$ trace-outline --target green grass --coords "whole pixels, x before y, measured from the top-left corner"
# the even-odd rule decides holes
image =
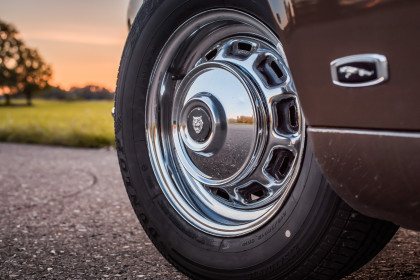
[[[113,120],[111,114],[111,110],[113,106],[113,101],[96,101],[64,102],[54,101],[34,100],[34,106],[29,107],[25,106],[0,106],[0,142],[15,142],[78,147],[89,147],[94,148],[115,145],[113,127]]]

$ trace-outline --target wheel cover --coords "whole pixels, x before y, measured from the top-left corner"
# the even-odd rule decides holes
[[[280,209],[297,178],[301,163],[304,146],[305,125],[298,98],[281,44],[270,30],[252,16],[234,10],[218,9],[198,14],[179,27],[168,40],[160,54],[151,77],[146,101],[146,124],[147,142],[151,161],[156,177],[165,196],[177,212],[189,223],[200,230],[216,236],[232,237],[248,233],[262,226]]]

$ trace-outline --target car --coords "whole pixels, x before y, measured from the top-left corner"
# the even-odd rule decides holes
[[[418,93],[420,30],[420,2],[404,0],[263,0],[259,1],[219,0],[131,0],[128,12],[129,33],[120,63],[115,102],[115,125],[116,147],[123,180],[135,213],[148,236],[163,256],[180,271],[194,279],[339,279],[362,267],[385,246],[400,226],[420,231],[420,97]]]

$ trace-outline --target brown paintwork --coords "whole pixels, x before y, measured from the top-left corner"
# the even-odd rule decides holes
[[[317,160],[329,182],[334,188],[338,195],[350,205],[366,215],[391,221],[397,224],[413,229],[420,230],[420,193],[419,189],[420,183],[419,179],[420,165],[420,133],[409,133],[396,135],[388,134],[380,136],[360,131],[350,131],[343,133],[339,130],[329,133],[308,130],[312,143],[314,152],[317,156]]]
[[[419,89],[420,73],[420,1],[398,0],[268,0],[278,27],[277,32],[284,46],[285,50],[307,121],[311,127],[332,128],[360,128],[373,131],[420,131],[420,93]],[[406,227],[420,230],[420,138],[412,138],[401,135],[385,136],[354,134],[339,129],[340,133],[309,133],[314,152],[324,174],[335,191],[351,206],[364,214],[391,221]],[[390,80],[383,84],[361,88],[347,88],[334,85],[331,79],[329,62],[351,54],[376,53],[384,55],[389,59]]]
[[[420,92],[419,88],[420,70],[420,1],[397,0],[269,0],[279,27],[278,33],[283,43],[290,66],[308,123],[312,126],[327,127],[342,127],[397,130],[420,130]],[[390,68],[390,80],[382,85],[360,88],[347,88],[334,85],[331,79],[329,63],[335,59],[351,54],[376,53],[385,55],[388,59]]]

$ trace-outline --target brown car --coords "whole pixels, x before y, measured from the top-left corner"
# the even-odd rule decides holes
[[[391,238],[399,226],[420,230],[420,97],[418,93],[420,36],[420,1],[398,0],[154,0],[145,1],[132,0],[128,12],[130,31],[122,57],[118,78],[115,113],[115,134],[121,170],[130,200],[142,226],[162,255],[182,272],[195,279],[338,279],[356,270],[378,253]]]

